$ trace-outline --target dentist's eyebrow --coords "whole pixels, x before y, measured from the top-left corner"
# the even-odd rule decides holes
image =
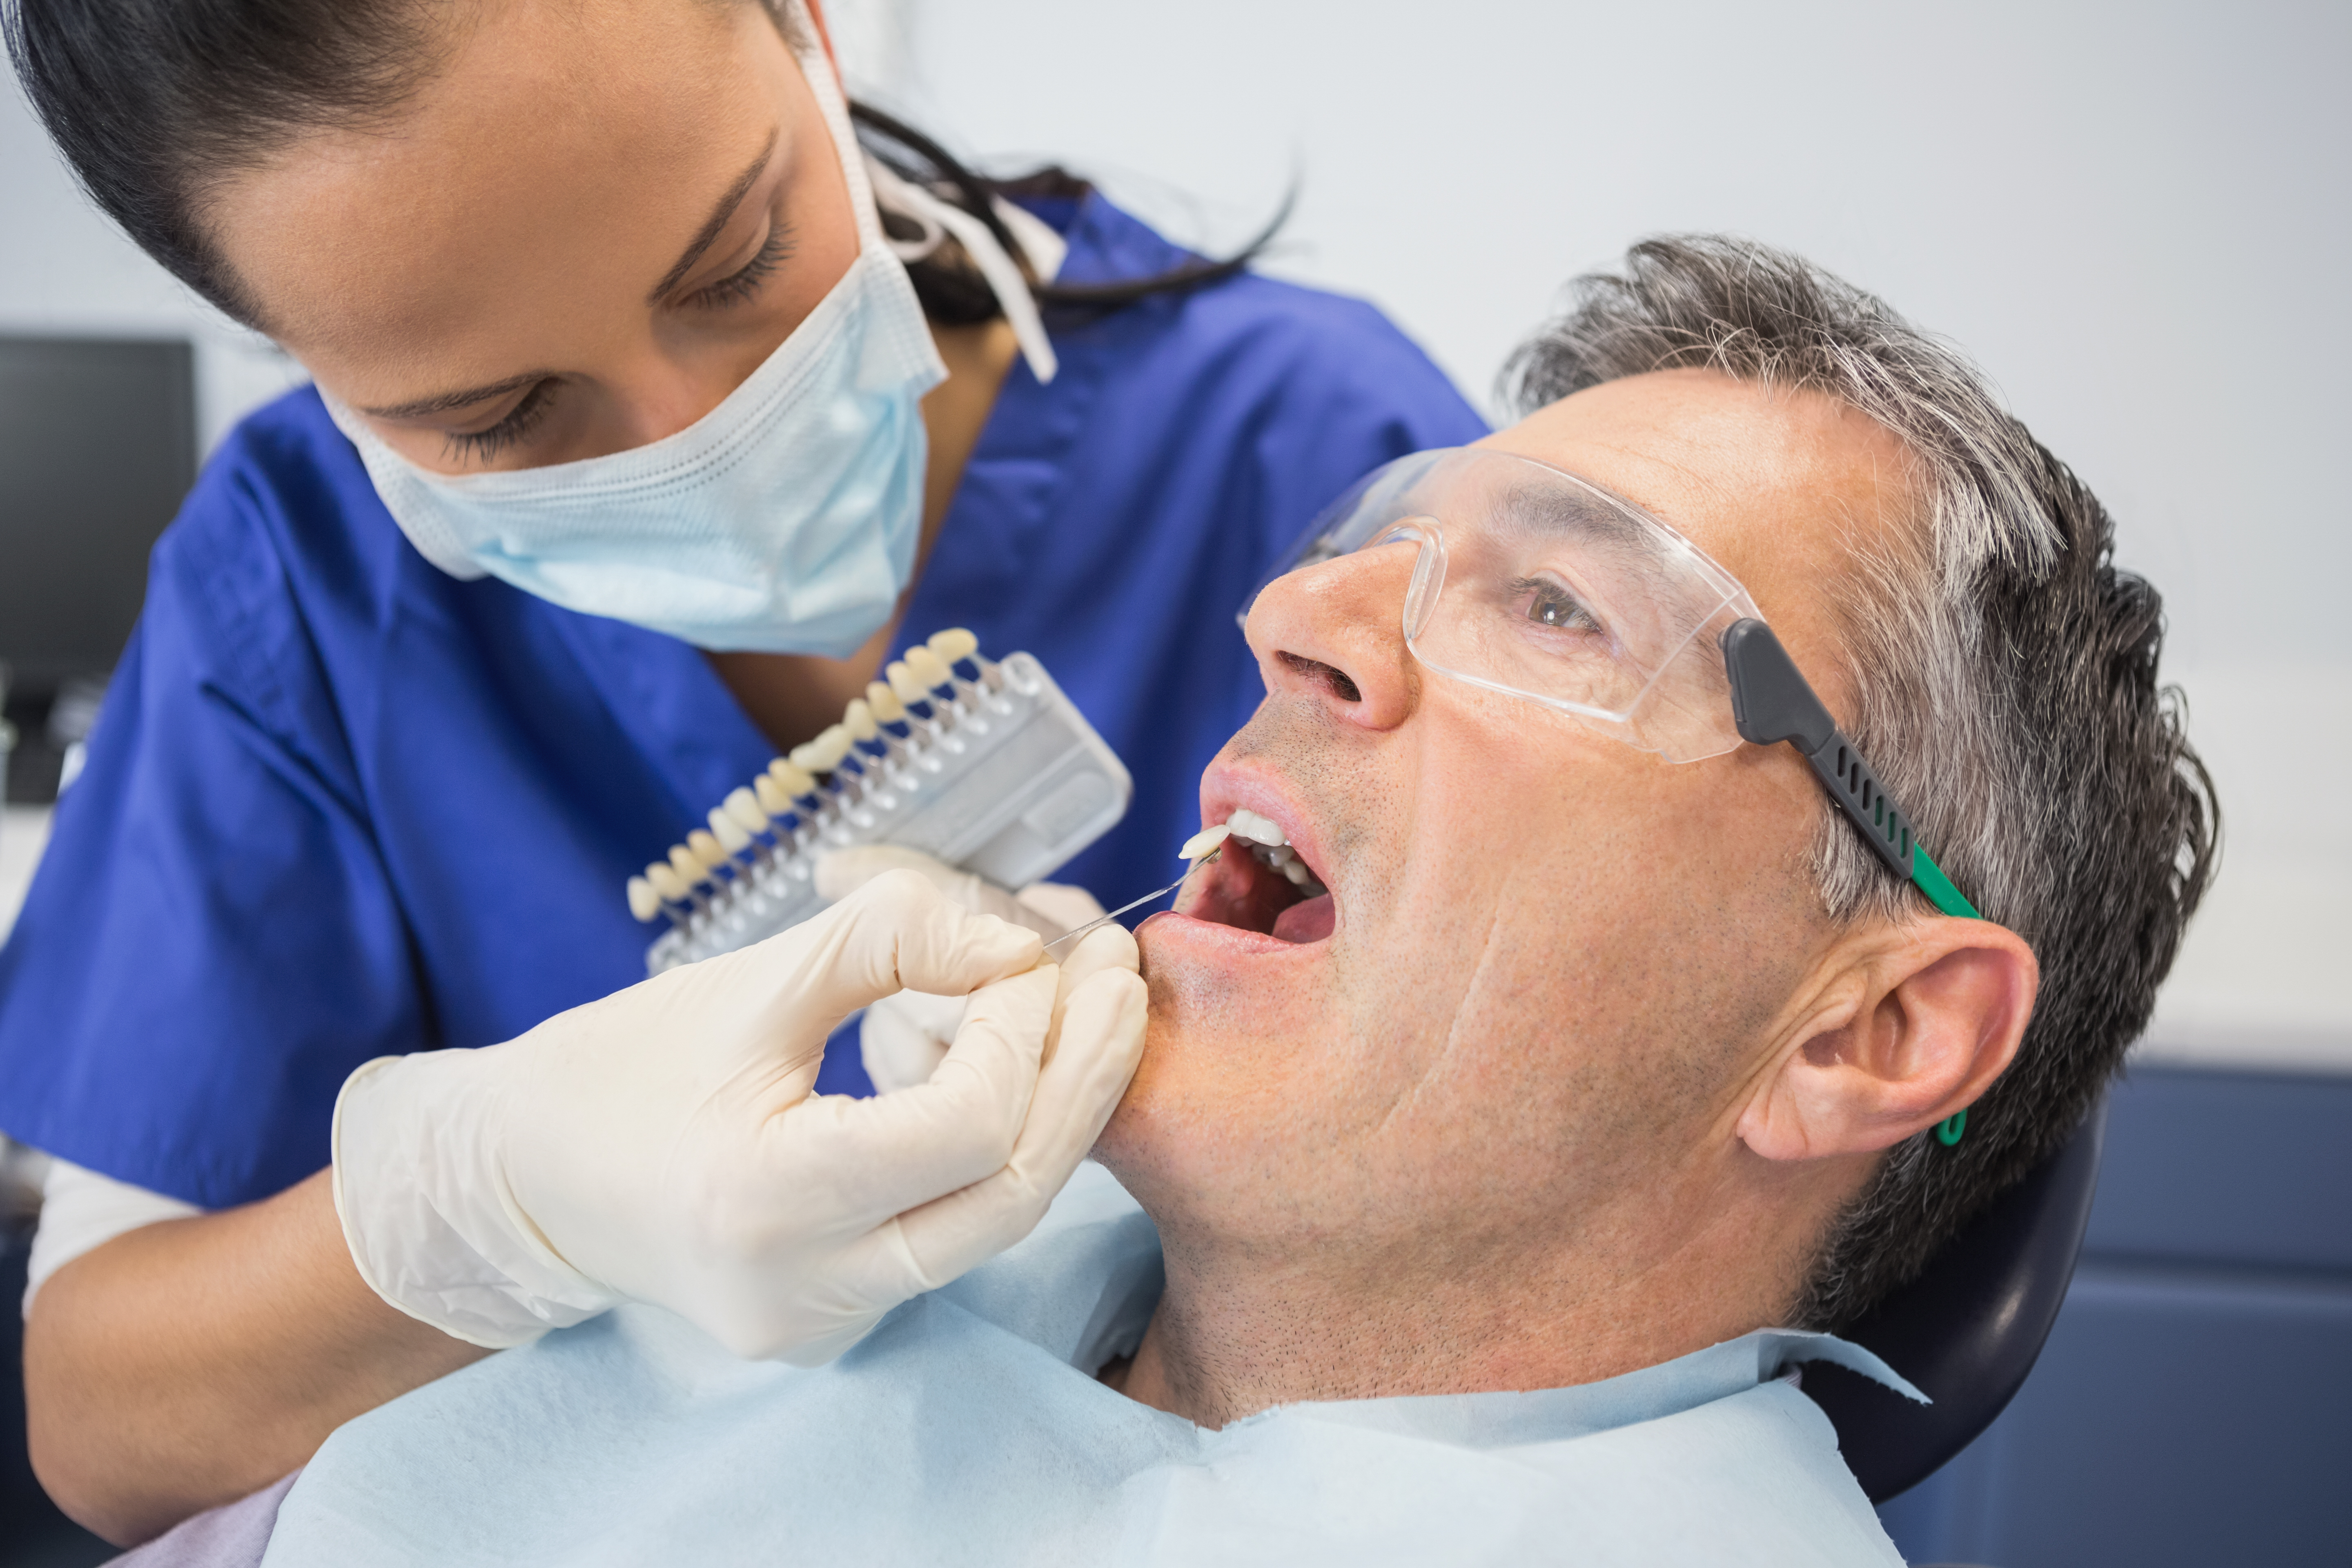
[[[777,143],[778,132],[772,129],[767,142],[754,161],[731,184],[677,263],[647,296],[647,303],[658,303],[695,265],[718,237],[770,162]],[[391,405],[363,407],[360,411],[372,416],[396,420],[425,417],[491,400],[555,376],[552,372],[539,369],[472,388],[432,395]]]
[[[553,372],[532,371],[475,388],[434,395],[392,405],[362,407],[359,411],[373,416],[389,419],[420,418],[481,403],[552,377]]]
[[[734,216],[747,194],[764,171],[775,149],[778,132],[772,129],[767,143],[753,162],[721,196],[705,223],[677,262],[646,296],[647,304],[657,304],[666,298],[711,246]]]

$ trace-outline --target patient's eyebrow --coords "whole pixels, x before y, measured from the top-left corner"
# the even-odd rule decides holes
[[[1528,486],[1510,488],[1494,503],[1497,519],[1523,530],[1580,538],[1589,542],[1638,547],[1645,555],[1659,555],[1661,540],[1620,510],[1586,493]]]
[[[713,211],[676,263],[646,296],[648,304],[657,304],[676,287],[717,238],[766,167],[775,149],[778,132],[772,129],[767,142],[751,165],[745,169],[715,204]]]

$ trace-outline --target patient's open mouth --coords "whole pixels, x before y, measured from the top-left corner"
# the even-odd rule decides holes
[[[1331,894],[1278,824],[1246,809],[1235,809],[1228,818],[1223,853],[1198,873],[1179,900],[1178,911],[1193,918],[1268,935],[1289,944],[1309,944],[1326,940],[1337,927],[1337,906]]]

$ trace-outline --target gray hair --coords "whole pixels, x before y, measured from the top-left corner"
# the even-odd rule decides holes
[[[1761,384],[1821,392],[1863,413],[1898,437],[1907,452],[1914,528],[1854,535],[1853,571],[1836,605],[1855,703],[1846,728],[1952,879],[1987,916],[2023,936],[2042,963],[2042,990],[2016,1059],[1972,1109],[1961,1142],[1947,1148],[1924,1132],[1894,1148],[1824,1239],[1794,1312],[1801,1325],[1843,1328],[1916,1273],[1961,1225],[2071,1135],[2138,1036],[2214,865],[2220,818],[2210,779],[2182,729],[2179,695],[2156,679],[2163,627],[2160,595],[2143,580],[2112,565],[2113,524],[2098,500],[2007,411],[1967,356],[1863,291],[1791,254],[1731,237],[1685,235],[1633,246],[1621,273],[1587,276],[1571,284],[1568,310],[1517,350],[1503,374],[1504,395],[1523,412],[1612,378],[1699,366]],[[1908,921],[1930,910],[1923,896],[1890,877],[1825,799],[1811,851],[1820,896],[1832,921]]]

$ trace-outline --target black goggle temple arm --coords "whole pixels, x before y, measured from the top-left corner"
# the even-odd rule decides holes
[[[1893,873],[1914,883],[1944,914],[1970,919],[1982,918],[1916,840],[1913,827],[1802,676],[1770,627],[1759,619],[1741,618],[1724,634],[1721,642],[1737,726],[1742,738],[1759,746],[1789,742],[1806,758],[1823,786],[1871,848]]]

